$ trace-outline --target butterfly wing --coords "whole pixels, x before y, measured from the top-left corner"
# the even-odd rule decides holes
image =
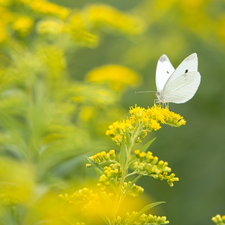
[[[198,71],[198,61],[197,54],[195,53],[193,53],[183,60],[179,66],[178,66],[174,72],[169,78],[166,83],[165,86],[170,84],[171,83],[180,76],[181,76],[186,73],[194,71]]]
[[[171,63],[167,56],[164,53],[159,59],[157,64],[156,75],[156,83],[157,91],[159,91],[163,90],[165,84],[171,75],[174,71],[174,68]]]
[[[171,80],[173,81],[169,83],[166,83],[166,85],[163,91],[164,101],[165,102],[170,102],[179,104],[180,103],[184,103],[191,99],[195,94],[200,84],[201,78],[200,73],[196,71],[190,71],[192,72],[183,73],[185,74],[181,75],[175,79]]]

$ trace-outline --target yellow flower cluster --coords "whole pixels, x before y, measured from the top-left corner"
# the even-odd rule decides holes
[[[4,193],[1,193],[0,196],[0,200],[1,204],[5,205],[6,206],[10,206],[18,204],[18,200],[14,198],[8,194]]]
[[[159,217],[161,216],[156,216],[151,214],[147,215],[146,214],[142,214],[135,222],[135,224],[146,224],[163,225],[168,224],[169,222],[165,216]],[[116,219],[116,225],[123,225],[128,223],[128,221],[135,217],[138,213],[139,212],[132,212],[131,214],[127,213],[127,217],[124,221],[121,217],[118,216]]]
[[[116,90],[120,90],[129,85],[134,87],[138,85],[140,82],[140,78],[138,74],[131,70],[123,66],[117,65],[106,65],[108,66],[104,66],[96,68],[89,72],[86,77],[86,80],[90,82],[101,83],[107,83],[110,87],[111,89]]]
[[[135,108],[131,108],[129,112],[133,117],[131,118],[134,120],[140,119],[141,122],[143,122],[145,127],[148,127],[149,124],[148,123],[149,121],[152,125],[153,124],[150,128],[151,131],[155,131],[161,128],[160,125],[161,124],[165,124],[176,127],[180,127],[181,125],[185,125],[186,121],[180,115],[170,111],[168,108],[162,108],[162,107],[155,104],[153,107],[146,109],[139,107],[135,106]],[[153,120],[154,122],[151,121]]]
[[[86,8],[85,13],[87,16],[87,20],[91,23],[88,25],[94,28],[102,27],[105,28],[112,28],[126,34],[138,34],[142,33],[145,29],[145,23],[139,18],[133,15],[125,13],[123,13],[116,9],[108,5],[100,4],[93,5]]]
[[[166,180],[170,187],[174,186],[173,182],[179,181],[179,178],[175,177],[175,174],[173,173],[169,175],[168,173],[172,172],[170,167],[168,167],[168,163],[163,161],[162,160],[158,161],[158,157],[154,157],[152,154],[152,152],[148,151],[147,153],[143,152],[139,153],[141,152],[139,150],[135,150],[135,154],[138,160],[133,163],[133,166],[136,173],[153,177],[154,179],[165,180]]]
[[[87,188],[84,188],[70,195],[66,194],[64,195],[60,194],[59,197],[71,205],[74,206],[75,212],[78,211],[80,212],[80,215],[76,215],[84,219],[85,217],[86,219],[87,215],[94,220],[96,217],[96,215],[101,214],[108,213],[108,210],[112,210],[111,209],[109,205],[111,202],[114,195],[113,193],[99,192],[94,192],[94,191]]]
[[[144,31],[143,21],[138,17],[125,13],[119,11],[111,6],[105,5],[92,5],[80,10],[72,11],[71,9],[43,0],[0,0],[0,15],[5,19],[0,21],[0,42],[10,41],[13,36],[10,28],[9,27],[21,36],[25,36],[29,34],[32,27],[35,27],[38,34],[49,34],[58,35],[62,33],[70,36],[70,39],[83,46],[94,47],[98,44],[98,36],[89,32],[89,31],[103,26],[123,33],[132,34],[138,34]],[[24,4],[26,8],[24,12]]]
[[[63,25],[62,21],[58,20],[43,20],[37,23],[37,28],[36,28],[38,33],[41,34],[55,34],[55,35],[59,34],[63,31],[64,27],[64,23]]]
[[[115,150],[111,150],[107,153],[104,151],[101,152],[96,154],[95,155],[90,157],[90,159],[92,159],[95,163],[100,164],[104,162],[113,161],[114,161],[116,156],[115,154]],[[93,165],[89,164],[86,164],[87,167],[91,167]]]
[[[109,126],[109,130],[106,131],[106,135],[112,136],[112,138],[119,146],[121,143],[124,136],[125,138],[126,129],[128,129],[130,136],[135,138],[133,141],[137,143],[142,141],[147,134],[147,132],[153,132],[158,130],[161,128],[161,124],[166,124],[171,126],[178,127],[185,125],[186,121],[180,115],[170,111],[168,108],[162,108],[159,106],[155,105],[152,107],[147,109],[135,106],[135,108],[131,108],[129,112],[132,115],[128,119],[121,122],[119,121],[115,122]]]
[[[22,36],[26,36],[28,34],[31,29],[33,25],[33,21],[30,17],[26,16],[22,16],[22,17],[17,18],[12,25],[12,28]]]
[[[15,32],[21,36],[27,36],[30,31],[34,25],[38,13],[41,16],[45,15],[52,16],[64,20],[69,16],[70,10],[66,8],[53,3],[43,0],[13,0],[9,1],[0,1],[0,15],[5,19],[0,21],[0,43],[9,40],[10,34],[8,27],[9,25]],[[45,31],[47,24],[49,29],[53,32],[54,28],[57,28],[59,31],[59,25],[54,22],[45,24]],[[19,4],[25,4],[27,8],[27,16],[24,12],[19,10],[24,8]],[[12,6],[15,5],[15,10],[12,11]],[[41,28],[43,28],[43,24],[41,24]],[[17,16],[22,14],[24,16]],[[40,30],[40,27],[37,29]]]
[[[1,20],[0,22],[0,43],[1,43],[7,40],[8,36],[6,31],[6,27],[4,23],[3,24]]]
[[[65,20],[69,15],[70,14],[70,10],[67,8],[57,5],[53,3],[48,2],[43,0],[32,0],[29,5],[31,9],[35,12],[48,15],[53,15],[58,17],[63,20]]]
[[[5,18],[0,20],[0,43],[1,43],[8,40],[8,32],[7,28],[8,24],[14,21],[15,20],[15,16],[4,7],[2,6],[1,5],[3,5],[5,4],[1,2],[1,3],[0,7],[0,12],[1,18]],[[5,3],[6,5],[8,4],[6,3]]]
[[[224,214],[221,218],[221,215],[217,214],[215,217],[212,217],[212,221],[218,225],[225,225],[225,216]]]
[[[109,185],[112,183],[117,184],[122,174],[121,168],[119,164],[110,164],[109,166],[105,166],[104,169],[104,173],[100,176],[97,186],[98,184],[98,188],[99,186],[101,190],[103,190]]]
[[[98,200],[98,195],[88,188],[84,188],[70,195],[67,194],[63,195],[61,194],[58,196],[70,204],[74,205],[78,204],[82,202],[86,202],[86,203],[93,199]]]
[[[131,181],[127,181],[129,182],[124,182],[121,189],[122,189],[122,193],[126,193],[131,196],[136,197],[140,195],[144,192],[144,189],[142,187],[135,184],[132,185],[132,187],[130,187]]]

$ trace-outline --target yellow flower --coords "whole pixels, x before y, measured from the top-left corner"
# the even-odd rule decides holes
[[[108,66],[104,66],[96,68],[89,72],[86,77],[86,80],[90,82],[101,83],[106,83],[114,90],[119,90],[123,89],[127,86],[131,86],[133,87],[137,86],[140,82],[141,81],[139,75],[133,71],[123,66],[117,65],[106,65]]]
[[[156,120],[152,119],[150,123],[150,129],[153,131],[159,130],[161,127],[160,125]]]
[[[50,15],[54,15],[58,17],[63,20],[65,20],[68,16],[70,14],[70,10],[64,7],[57,5],[53,3],[47,2],[43,0],[34,0],[30,2],[30,7],[32,10],[36,12],[45,14]]]
[[[170,187],[171,186],[172,187],[174,182],[180,181],[179,180],[179,178],[175,177],[175,175],[174,173],[170,174],[167,174],[171,172],[171,168],[169,166],[168,168],[168,163],[163,161],[162,160],[158,161],[158,157],[153,157],[152,152],[148,151],[147,153],[143,152],[140,153],[140,152],[136,150],[135,153],[135,155],[137,159],[133,164],[135,171],[140,174],[145,175],[151,176],[156,179],[162,180],[166,180]]]
[[[162,108],[159,106],[155,105],[152,107],[147,109],[139,107],[135,105],[136,106],[131,108],[129,112],[131,115],[127,120],[123,121],[118,121],[109,126],[109,130],[107,130],[106,135],[110,135],[119,146],[124,136],[126,141],[126,127],[130,135],[134,142],[138,143],[144,139],[148,132],[153,132],[158,130],[161,128],[160,124],[165,124],[176,127],[180,127],[181,125],[185,125],[186,121],[180,115],[170,111],[168,108]],[[133,138],[133,132],[136,131],[135,136]],[[139,123],[136,122],[139,121]]]
[[[222,218],[220,214],[215,215],[217,216],[212,217],[212,221],[217,224],[220,225],[224,225],[225,223],[225,215],[222,216]]]
[[[84,31],[85,27],[85,26],[83,18],[81,13],[79,12],[77,12],[72,15],[71,16],[69,20],[69,24],[71,28],[76,30],[81,29],[83,29]]]
[[[59,20],[46,20],[38,22],[37,27],[37,32],[41,34],[60,34],[63,30],[63,28],[64,24]]]
[[[140,158],[145,158],[146,157],[146,153],[145,152],[141,152],[139,155]]]
[[[89,21],[89,26],[96,27],[102,27],[111,28],[121,32],[129,35],[133,35],[142,33],[145,29],[145,23],[138,17],[130,14],[124,13],[111,6],[107,5],[100,4],[98,5],[92,5],[86,8],[84,15],[88,18],[86,18],[88,23]]]
[[[91,119],[96,117],[96,109],[93,107],[87,106],[83,106],[79,115],[80,119],[85,122],[89,121]]]
[[[2,21],[0,21],[0,43],[1,43],[7,40],[8,36],[6,31],[6,27],[3,23],[2,25]]]
[[[81,13],[82,12],[77,12],[70,16],[70,17],[68,25],[65,30],[67,32],[79,43],[83,45],[91,47],[95,47],[98,43],[98,37],[95,35],[90,33],[85,26],[84,19]]]
[[[12,23],[12,28],[22,36],[26,36],[29,32],[31,29],[33,25],[33,21],[30,17],[26,16],[22,16],[22,17],[17,18],[13,24]]]

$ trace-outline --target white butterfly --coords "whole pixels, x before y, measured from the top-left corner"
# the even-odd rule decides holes
[[[198,61],[197,54],[193,53],[183,60],[181,64],[175,70],[167,56],[165,54],[160,57],[157,64],[156,75],[156,84],[157,90],[156,95],[158,99],[155,101],[158,103],[178,103],[176,104],[184,103],[190,100],[195,94],[200,84],[201,78],[200,73],[196,70],[198,70]]]

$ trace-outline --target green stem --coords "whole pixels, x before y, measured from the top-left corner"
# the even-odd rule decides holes
[[[131,153],[131,151],[135,142],[136,138],[137,138],[142,127],[142,124],[139,123],[138,129],[134,131],[136,132],[132,134],[131,141],[131,145],[129,149],[127,149],[127,153],[126,162],[124,168],[124,170],[122,172],[122,176],[121,176],[119,185],[118,190],[119,190],[116,196],[115,203],[114,214],[113,218],[112,225],[116,224],[115,223],[116,216],[120,206],[121,205],[123,201],[126,196],[126,193],[123,193],[121,192],[122,186],[127,176],[126,175],[127,171],[129,167],[129,161]],[[141,177],[139,174],[138,179]]]
[[[131,173],[126,175],[125,178],[125,179],[130,176],[137,174],[135,171]]]

